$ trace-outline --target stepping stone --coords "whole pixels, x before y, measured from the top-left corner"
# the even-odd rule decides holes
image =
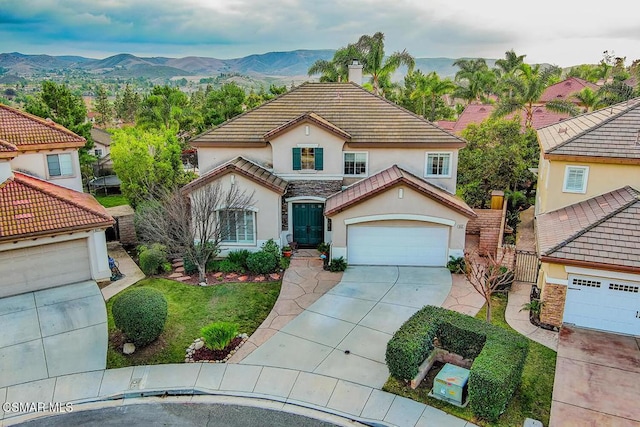
[[[227,279],[234,279],[238,277],[238,274],[234,273],[231,273],[227,275],[224,277]]]
[[[280,275],[276,273],[271,273],[269,277],[273,280],[278,280],[280,279]]]
[[[185,276],[182,273],[176,272],[169,275],[168,278],[172,279],[176,279]]]
[[[244,275],[239,277],[238,278],[237,280],[241,282],[247,281],[248,277],[249,276]]]
[[[213,277],[216,278],[220,278],[224,275],[223,274],[222,272],[218,272],[214,274]]]
[[[258,276],[254,278],[254,282],[261,282],[265,280],[265,277],[263,276]]]
[[[189,280],[190,280],[190,277],[188,276],[184,276],[176,278],[174,280],[182,282]]]
[[[185,271],[184,267],[181,266],[177,268],[176,267],[175,272],[180,273],[184,273]]]
[[[172,267],[174,268],[183,267],[183,261],[175,261],[172,263]]]

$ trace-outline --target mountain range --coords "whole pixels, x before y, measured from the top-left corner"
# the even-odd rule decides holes
[[[236,73],[256,77],[284,77],[307,76],[307,71],[311,64],[320,59],[329,60],[333,57],[335,50],[297,50],[285,52],[271,52],[263,54],[256,54],[234,59],[219,59],[211,57],[201,57],[191,56],[179,58],[157,57],[140,57],[125,53],[119,54],[102,59],[97,59],[75,56],[29,55],[16,52],[0,54],[0,74],[22,76],[26,77],[65,70],[77,70],[93,74],[97,76],[133,78],[137,77],[158,78],[168,78],[185,76],[201,76],[205,77]],[[457,60],[450,58],[416,58],[416,68],[426,73],[435,71],[442,77],[453,76],[458,69],[452,64]],[[494,61],[488,60],[490,67]]]

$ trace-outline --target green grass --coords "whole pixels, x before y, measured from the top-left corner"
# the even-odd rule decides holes
[[[419,401],[481,426],[522,426],[526,417],[542,421],[543,425],[548,425],[549,421],[553,386],[556,362],[556,352],[536,342],[529,340],[529,351],[525,365],[520,386],[506,410],[495,424],[476,419],[470,408],[460,408],[427,396],[430,390],[425,386],[420,386],[414,391],[403,382],[390,377],[384,386],[383,390]],[[507,296],[495,294],[492,299],[492,324],[506,329],[513,330],[506,322],[504,315],[507,303]],[[484,321],[486,311],[484,307],[475,317]]]
[[[117,194],[111,195],[93,195],[101,205],[107,208],[124,205],[128,205],[128,201],[123,195]]]
[[[114,349],[114,342],[122,341],[121,333],[115,328],[111,311],[112,304],[117,296],[111,299],[107,304],[109,334],[110,340],[107,358],[107,368],[116,368],[135,365],[177,363],[183,363],[186,349],[194,339],[200,337],[200,329],[214,321],[236,322],[239,326],[239,332],[251,335],[270,312],[280,292],[280,282],[245,283],[228,283],[205,287],[193,286],[170,280],[155,278],[141,280],[133,286],[150,286],[163,293],[168,303],[168,318],[163,332],[155,342],[142,349],[137,349],[134,354],[127,356]]]

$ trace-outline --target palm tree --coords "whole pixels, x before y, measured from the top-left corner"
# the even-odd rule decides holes
[[[401,52],[396,52],[385,58],[384,45],[384,33],[378,32],[372,36],[364,35],[353,45],[349,45],[359,53],[359,59],[363,65],[363,73],[371,76],[371,82],[374,94],[384,96],[383,87],[383,83],[390,80],[391,75],[401,66],[404,65],[408,67],[408,72],[412,72],[415,65],[415,60],[405,49]]]
[[[530,129],[532,126],[534,106],[539,100],[544,90],[548,87],[550,82],[554,81],[561,70],[557,67],[548,67],[543,69],[538,65],[532,66],[523,62],[514,73],[513,77],[505,79],[505,83],[510,87],[510,96],[505,96],[500,99],[493,113],[493,117],[502,117],[519,110],[525,112],[525,126]],[[578,109],[573,103],[566,101],[552,101],[545,105],[548,110],[559,112],[565,112],[574,115],[578,113]]]
[[[511,75],[515,72],[520,65],[524,63],[524,59],[527,55],[517,55],[513,49],[505,52],[505,58],[496,60],[495,63],[496,68],[495,69],[498,76]]]
[[[589,112],[594,111],[600,108],[605,106],[600,91],[595,91],[589,87],[585,87],[579,92],[575,93],[572,97],[579,102],[579,104],[585,107],[585,112]]]
[[[442,98],[445,94],[449,94],[455,92],[456,86],[451,80],[447,79],[441,80],[436,72],[432,72],[424,76],[419,70],[415,77],[415,88],[410,95],[410,99],[419,101],[418,110],[419,114],[431,121],[436,120],[436,115],[438,100]]]
[[[496,82],[496,76],[488,67],[485,60],[482,57],[477,59],[459,59],[455,61],[453,65],[457,66],[461,69],[456,73],[454,81],[458,82],[458,87],[455,93],[456,97],[466,100],[468,104],[474,101],[488,102],[488,95],[492,93]]]
[[[318,74],[321,74],[320,78],[320,82],[339,82],[346,79],[347,77],[344,70],[340,68],[339,64],[333,61],[334,60],[330,61],[319,59],[312,64],[308,70],[308,75],[310,76]]]

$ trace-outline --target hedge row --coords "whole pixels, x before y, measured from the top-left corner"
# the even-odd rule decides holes
[[[446,350],[474,360],[470,373],[468,385],[471,408],[476,416],[492,421],[496,420],[505,409],[513,394],[519,385],[528,349],[528,342],[525,337],[513,332],[505,330],[469,316],[434,306],[425,306],[404,323],[388,343],[386,353],[386,361],[392,376],[402,380],[410,380],[416,376],[420,365],[434,349],[434,338],[438,339],[440,347]]]

